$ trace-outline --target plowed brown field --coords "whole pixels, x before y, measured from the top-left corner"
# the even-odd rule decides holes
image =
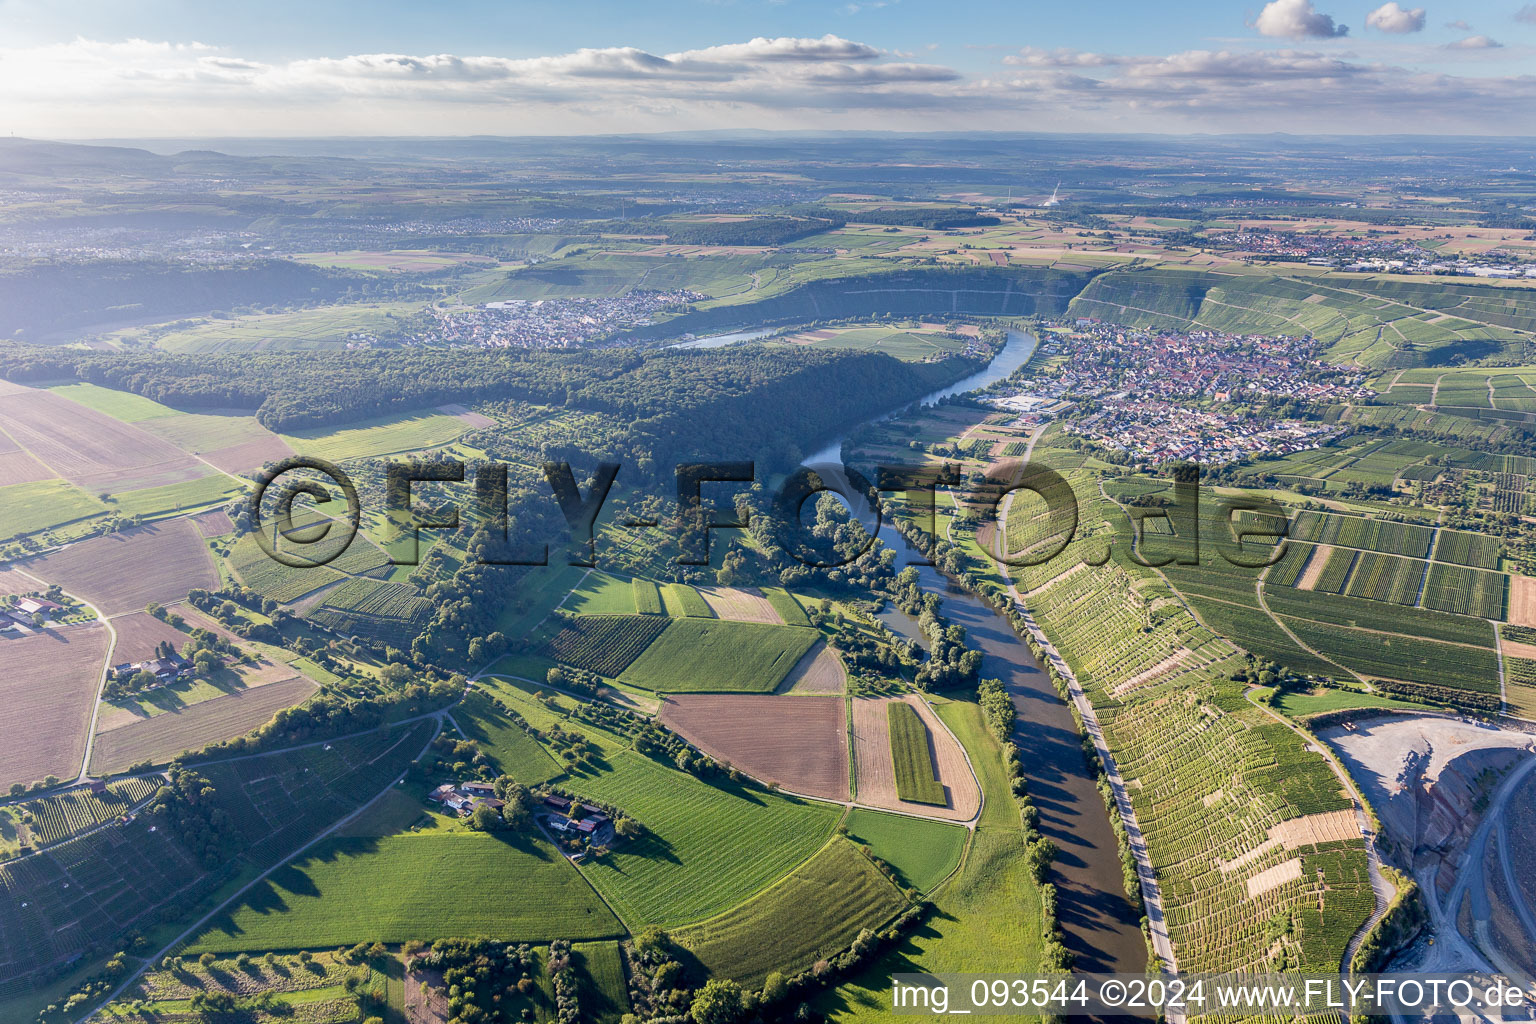
[[[761,593],[730,588],[702,587],[697,588],[718,619],[725,620],[774,624],[785,624],[782,618]]]
[[[279,710],[300,703],[317,689],[315,682],[303,677],[297,677],[283,682],[277,682],[194,704],[179,712],[169,712],[99,733],[93,751],[91,771],[98,774],[116,772],[143,760],[164,762],[186,750],[197,750],[211,742],[233,738],[264,724]]]
[[[818,641],[800,660],[781,684],[777,692],[801,694],[843,694],[846,682],[846,671],[838,655],[823,641]]]
[[[728,762],[761,781],[776,782],[789,791],[833,800],[847,800],[849,791],[845,706],[843,699],[765,695],[707,694],[680,694],[667,697],[661,708],[660,721],[718,760]]]
[[[167,604],[182,600],[192,588],[218,589],[218,576],[197,525],[183,518],[87,540],[25,563],[26,572],[54,583],[96,605],[107,617],[141,609],[151,602]]]
[[[78,773],[110,639],[105,625],[94,623],[46,630],[31,636],[0,640],[0,658],[4,659],[5,670],[0,676],[0,792],[17,782],[30,783],[52,774],[67,779]]]
[[[207,475],[208,467],[172,444],[136,426],[122,422],[50,392],[24,388],[18,393],[0,394],[0,428],[20,447],[65,479],[94,494],[103,491],[121,491],[183,482]]]

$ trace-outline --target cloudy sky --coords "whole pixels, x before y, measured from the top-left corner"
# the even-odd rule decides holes
[[[1275,0],[1247,5],[1229,0],[1076,0],[850,0],[841,4],[790,0],[437,0],[269,0],[241,4],[186,0],[0,0],[0,131],[45,138],[266,135],[558,134],[727,128],[1352,133],[1536,134],[1536,1],[1480,0],[1435,6],[1433,1]]]

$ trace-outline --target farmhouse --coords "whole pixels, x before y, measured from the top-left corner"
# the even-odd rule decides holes
[[[432,790],[428,798],[463,817],[467,817],[481,807],[488,807],[497,811],[505,806],[505,802],[495,797],[493,785],[479,781],[466,781],[458,784],[445,783]]]
[[[172,652],[168,655],[136,663],[125,663],[113,666],[112,673],[115,678],[127,679],[144,670],[153,674],[160,684],[167,684],[183,678],[193,671],[193,664],[180,654]]]
[[[557,813],[542,815],[543,824],[553,833],[588,839],[595,845],[610,845],[615,841],[616,835],[611,818],[602,808],[587,804],[576,805],[581,815],[572,816],[572,800],[551,793],[543,798],[545,805]]]

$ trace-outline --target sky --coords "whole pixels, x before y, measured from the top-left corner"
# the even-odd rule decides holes
[[[0,131],[31,138],[589,134],[717,129],[800,130],[1389,133],[1536,135],[1536,1],[1478,0],[1443,5],[1345,0],[1130,0],[1039,3],[1035,0],[628,0],[497,0],[324,0],[229,3],[182,0],[0,0]]]

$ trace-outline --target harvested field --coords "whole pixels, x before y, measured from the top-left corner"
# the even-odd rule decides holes
[[[39,592],[45,588],[34,580],[30,579],[9,565],[0,565],[0,597],[13,594],[18,595],[31,592]]]
[[[28,454],[12,448],[11,450],[0,450],[0,480],[6,484],[25,483],[51,479],[56,475]],[[8,440],[0,433],[0,448],[4,447]]]
[[[200,454],[204,461],[227,473],[240,473],[259,468],[267,462],[278,461],[293,454],[290,446],[275,434],[212,450]]]
[[[1515,658],[1531,660],[1536,660],[1536,644],[1532,644],[1506,640],[1501,640],[1501,648],[1505,658]],[[0,593],[4,593],[3,589],[0,589]]]
[[[307,678],[297,677],[286,681],[258,687],[195,704],[180,712],[170,712],[100,733],[94,746],[91,771],[97,774],[118,772],[140,761],[165,762],[186,750],[198,750],[209,743],[241,735],[267,722],[279,710],[299,703],[317,690],[317,685]]]
[[[784,621],[767,598],[756,592],[724,587],[699,587],[699,591],[717,618],[724,620],[776,624],[784,624]]]
[[[923,816],[965,821],[975,817],[980,808],[980,792],[960,745],[923,700],[915,694],[900,698],[857,699],[853,701],[856,799],[859,804],[909,812]],[[908,701],[922,719],[932,739],[939,780],[944,787],[946,799],[944,807],[902,801],[897,796],[893,763],[890,751],[887,703],[897,699]]]
[[[75,776],[84,754],[87,733],[107,654],[109,636],[105,626],[96,623],[46,630],[30,636],[0,641],[7,669],[0,677],[0,776],[0,790],[17,782],[30,783],[52,774],[66,779]]]
[[[1333,553],[1333,547],[1326,545],[1317,545],[1313,550],[1310,558],[1301,576],[1296,583],[1296,589],[1310,591],[1315,588],[1324,569]]]
[[[1517,575],[1510,575],[1508,620],[1511,624],[1536,628],[1536,578]]]
[[[144,608],[150,602],[169,604],[182,600],[192,588],[218,589],[218,575],[197,525],[183,518],[87,540],[27,562],[25,571],[54,583],[96,605],[107,617]]]
[[[834,800],[848,799],[848,768],[845,701],[833,697],[799,699],[770,695],[683,694],[666,697],[660,712],[661,721],[717,760],[727,762],[759,779],[776,783],[793,792]]]
[[[1294,850],[1302,846],[1352,840],[1358,835],[1358,822],[1354,809],[1342,809],[1336,811],[1316,813],[1286,820],[1270,828],[1266,840],[1235,858],[1219,862],[1217,866],[1222,873],[1229,873],[1256,861],[1273,850],[1280,849]]]
[[[800,660],[780,685],[778,693],[811,694],[843,694],[846,683],[846,671],[837,653],[823,641],[818,641]]]
[[[183,482],[207,475],[208,467],[174,445],[136,426],[122,422],[60,396],[36,389],[22,389],[22,393],[0,396],[0,427],[14,442],[60,476],[94,494],[101,491],[120,491]]]
[[[1300,879],[1302,875],[1302,862],[1300,858],[1293,858],[1257,873],[1246,880],[1248,898],[1252,899],[1281,886],[1288,882]]]
[[[227,512],[223,508],[217,509],[192,517],[192,521],[196,526],[201,536],[205,538],[222,536],[233,531],[234,525]]]

